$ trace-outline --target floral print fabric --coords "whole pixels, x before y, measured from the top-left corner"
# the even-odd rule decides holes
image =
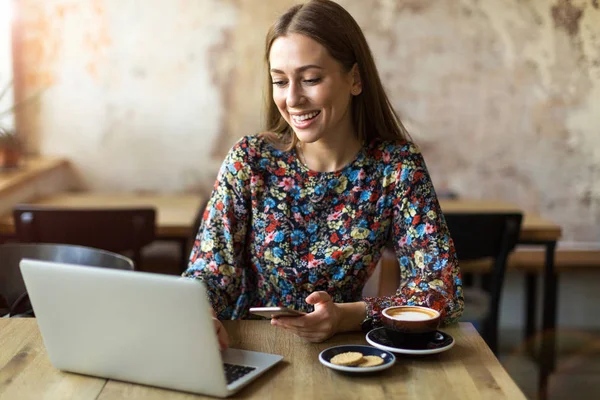
[[[244,137],[232,148],[222,165],[193,247],[188,268],[183,276],[200,279],[206,284],[213,307],[220,319],[249,318],[248,308],[264,306],[284,306],[311,313],[314,307],[305,303],[305,298],[314,291],[326,291],[336,303],[366,301],[368,314],[378,325],[382,309],[392,305],[423,305],[440,310],[446,323],[455,321],[462,313],[463,303],[461,280],[454,248],[423,159],[417,147],[409,142],[380,141],[365,145],[352,163],[338,171],[323,173],[311,171],[301,163],[294,151],[279,151],[261,136]],[[401,283],[395,297],[361,298],[362,289],[375,268],[384,246],[391,242],[400,263]]]

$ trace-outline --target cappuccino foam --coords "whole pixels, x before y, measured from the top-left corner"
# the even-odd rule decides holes
[[[392,318],[396,320],[411,321],[415,321],[428,320],[432,318],[431,316],[425,313],[414,311],[400,311],[402,312],[397,312],[393,314],[389,313],[387,314]]]

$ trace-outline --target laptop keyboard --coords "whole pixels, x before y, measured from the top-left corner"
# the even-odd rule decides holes
[[[224,363],[224,367],[227,383],[229,384],[255,370],[257,368],[247,366]]]

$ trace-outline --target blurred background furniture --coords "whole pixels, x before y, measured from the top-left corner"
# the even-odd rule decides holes
[[[128,270],[134,270],[134,265],[131,259],[115,253],[87,247],[71,245],[49,244],[1,244],[0,249],[0,297],[4,303],[0,307],[5,309],[0,312],[0,316],[8,313],[11,316],[32,316],[31,306],[26,295],[26,290],[19,267],[20,261],[24,258],[47,261],[60,262],[70,264]]]
[[[539,274],[541,278],[543,290],[542,297],[542,314],[540,331],[545,333],[539,337],[540,343],[540,355],[538,359],[539,375],[539,393],[545,393],[550,373],[555,370],[556,354],[556,327],[558,296],[558,276],[555,269],[555,253],[557,241],[561,238],[562,232],[561,226],[534,213],[524,212],[519,239],[519,245],[528,245],[543,249],[544,253],[544,263]],[[464,212],[522,212],[519,208],[506,202],[493,200],[447,199],[440,199],[440,205],[445,215]],[[537,283],[538,275],[532,274],[527,274],[525,288],[525,339],[530,340],[537,337],[536,323]]]
[[[13,210],[17,241],[24,243],[42,243],[71,244],[96,248],[117,253],[131,252],[135,265],[141,265],[141,249],[155,239],[155,228],[156,212],[153,208],[109,209],[76,209],[29,205],[16,205]]]
[[[175,275],[179,275],[187,269],[190,254],[197,234],[201,224],[209,196],[207,195],[199,198],[199,202],[189,202],[189,208],[181,210],[189,216],[194,215],[193,223],[177,237],[171,239],[165,238],[161,238],[145,248],[143,252],[143,263],[142,268],[144,271],[151,272]],[[162,209],[158,209],[159,214]],[[195,206],[195,213],[193,208]]]
[[[155,241],[142,249],[142,265],[136,263],[136,269],[145,271],[172,274],[179,274],[186,268],[191,248],[201,220],[204,209],[209,197],[207,193],[195,194],[159,194],[137,193],[64,192],[47,195],[35,200],[20,202],[28,205],[72,209],[105,209],[110,210],[128,208],[152,208],[156,210],[155,233]],[[0,216],[0,236],[6,241],[12,241],[16,240],[15,224],[12,213]]]
[[[453,240],[459,262],[488,258],[492,260],[493,266],[489,274],[485,275],[480,287],[474,286],[464,287],[465,309],[462,320],[480,323],[480,333],[493,352],[497,355],[498,345],[498,332],[499,310],[508,255],[514,250],[518,240],[522,219],[522,213],[450,213],[445,216],[447,224]]]

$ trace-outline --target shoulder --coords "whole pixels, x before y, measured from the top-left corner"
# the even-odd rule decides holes
[[[238,161],[251,166],[257,163],[264,158],[270,159],[282,156],[283,152],[275,148],[266,138],[259,134],[257,135],[250,135],[242,137],[239,141],[235,143],[229,152],[228,157],[229,161]]]
[[[368,155],[372,160],[390,165],[402,165],[402,167],[420,167],[423,163],[423,158],[420,149],[414,142],[403,140],[379,140],[372,143],[368,146]]]
[[[279,149],[267,138],[260,134],[242,137],[238,142],[233,145],[226,158],[225,162],[226,168],[237,170],[243,169],[248,173],[252,175],[281,167],[282,163],[287,166],[291,165],[291,157],[290,153]]]

